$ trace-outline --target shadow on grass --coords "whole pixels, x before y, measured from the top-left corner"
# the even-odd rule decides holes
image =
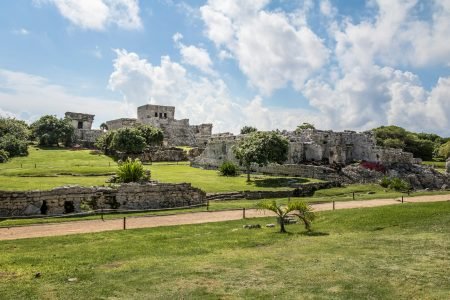
[[[268,178],[262,179],[255,178],[252,182],[258,187],[293,187],[293,185],[295,185],[309,182],[309,180],[302,178]]]
[[[305,231],[298,234],[301,234],[299,235],[310,236],[314,237],[317,236],[329,236],[329,233],[316,231]]]

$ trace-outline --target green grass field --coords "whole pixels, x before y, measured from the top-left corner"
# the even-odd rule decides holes
[[[445,171],[445,166],[446,162],[427,161],[423,161],[423,164],[426,165],[434,166],[434,168],[440,172],[444,173]]]
[[[80,150],[52,149],[46,150],[30,147],[30,154],[26,157],[15,158],[6,163],[0,165],[0,190],[24,190],[49,189],[63,185],[77,184],[82,186],[105,185],[105,180],[117,170],[117,163],[105,155],[93,154],[88,150]],[[213,170],[204,170],[190,167],[188,161],[177,163],[156,163],[144,166],[152,171],[152,178],[158,181],[172,183],[189,182],[207,192],[221,192],[251,190],[287,190],[292,183],[303,183],[316,182],[320,180],[291,177],[283,177],[256,175],[251,182],[247,184],[245,175],[234,177],[220,176],[218,172]]]
[[[303,298],[328,299],[447,299],[450,292],[450,204],[445,203],[409,204],[376,208],[321,212],[314,224],[314,233],[308,236],[301,225],[291,225],[287,227],[290,234],[278,234],[279,228],[243,229],[242,224],[273,223],[275,218],[254,219],[217,223],[120,231],[59,237],[5,241],[0,242],[0,299],[231,299],[249,298],[266,299],[296,299]],[[40,278],[34,278],[37,272],[41,273]],[[68,278],[77,278],[70,283]]]

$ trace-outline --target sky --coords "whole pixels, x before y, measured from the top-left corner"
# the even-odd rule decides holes
[[[213,132],[238,132],[243,125],[254,126],[261,130],[283,129],[292,130],[301,123],[310,122],[320,129],[364,131],[381,125],[399,125],[412,131],[431,132],[450,137],[450,0],[194,0],[190,1],[160,0],[15,0],[0,2],[0,115],[14,117],[32,122],[46,113],[63,117],[66,111],[96,114],[94,127],[108,120],[124,117],[136,117],[136,107],[150,103],[176,106],[176,119],[190,118],[191,124],[214,123]]]

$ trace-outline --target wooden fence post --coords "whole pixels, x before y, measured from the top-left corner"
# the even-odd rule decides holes
[[[333,210],[335,210],[335,201],[333,201]]]
[[[126,230],[126,217],[123,217],[123,230]]]
[[[247,218],[246,217],[245,212],[245,206],[243,209],[243,219]]]

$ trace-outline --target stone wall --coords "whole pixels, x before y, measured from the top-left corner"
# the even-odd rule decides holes
[[[83,210],[98,209],[119,209],[126,210],[170,208],[197,205],[202,205],[205,201],[205,193],[199,189],[191,187],[190,183],[173,184],[157,183],[139,184],[131,183],[121,185],[117,188],[101,187],[64,187],[58,188],[48,191],[0,191],[0,216],[4,217],[9,216],[38,215],[44,213],[48,215],[55,215],[76,212],[82,212]]]
[[[95,142],[96,142],[97,138],[103,134],[103,130],[83,129],[75,129],[74,132],[75,137],[75,141],[73,141],[77,144],[80,144],[86,147],[92,147]]]
[[[121,118],[119,119],[111,120],[106,122],[107,127],[108,125],[108,130],[116,130],[120,128],[128,127],[132,127],[136,124],[137,120],[132,118]]]
[[[404,152],[398,149],[388,149],[376,146],[374,138],[372,134],[367,132],[359,133],[351,131],[338,132],[314,130],[305,130],[300,133],[286,132],[281,133],[289,140],[288,157],[283,166],[276,168],[278,174],[281,168],[290,168],[285,171],[291,173],[296,168],[302,168],[301,164],[318,164],[331,165],[335,164],[346,165],[356,161],[363,161],[378,162],[386,166],[396,163],[414,163],[415,161],[411,153]],[[237,164],[238,162],[232,151],[233,147],[244,135],[224,135],[212,137],[203,153],[193,161],[193,166],[199,166],[218,167],[225,161],[230,161]],[[298,167],[290,166],[292,165],[298,165]]]
[[[322,182],[318,183],[302,184],[297,187],[293,189],[282,191],[243,191],[239,192],[217,193],[211,193],[207,194],[206,199],[210,201],[213,200],[228,200],[247,199],[254,200],[258,199],[275,198],[300,197],[305,197],[314,195],[314,192],[321,189],[326,189],[335,187],[339,187],[342,185],[338,182]]]
[[[133,159],[138,158],[143,162],[171,162],[188,161],[188,153],[182,149],[173,147],[153,147],[151,148],[145,149],[143,153],[139,154],[133,154],[117,153],[116,156],[119,159],[124,160],[128,157]]]
[[[450,158],[448,158],[446,162],[446,173],[450,175]]]

